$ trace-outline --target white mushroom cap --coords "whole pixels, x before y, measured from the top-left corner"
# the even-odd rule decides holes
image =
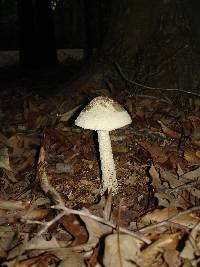
[[[85,129],[96,130],[104,130],[111,131],[122,127],[131,123],[131,118],[127,111],[118,103],[108,97],[100,96],[93,99],[81,112],[75,122],[76,125],[81,127]]]

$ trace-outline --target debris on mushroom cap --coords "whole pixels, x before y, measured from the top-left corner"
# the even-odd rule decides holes
[[[96,130],[105,130],[109,131],[120,128],[131,123],[131,118],[127,111],[118,103],[111,99],[107,97],[101,96],[95,98],[83,109],[78,117],[75,121],[75,124],[85,129]]]

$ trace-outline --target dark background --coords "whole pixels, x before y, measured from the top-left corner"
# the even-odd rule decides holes
[[[93,1],[73,0],[61,0],[57,1],[51,1],[51,12],[54,25],[55,36],[56,42],[56,48],[82,48],[86,46],[86,31],[87,23],[89,23],[91,28],[92,38],[94,47],[98,46],[99,42],[101,42],[106,30],[106,26],[108,22],[108,18],[110,10],[111,1],[107,1],[97,0]],[[20,29],[18,7],[18,2],[14,0],[0,0],[0,49],[3,50],[18,50],[20,47],[20,38],[19,40]],[[32,2],[34,6],[34,1],[27,0],[27,2]],[[86,19],[86,15],[88,15],[88,22]]]
[[[20,60],[20,68],[36,68],[58,66],[57,49],[64,48],[82,48],[84,52],[84,60],[81,64],[85,66],[85,74],[90,76],[90,84],[84,85],[100,88],[104,87],[110,82],[115,88],[121,88],[125,86],[123,72],[128,80],[145,84],[149,86],[167,88],[179,88],[199,91],[200,77],[200,29],[199,24],[200,4],[198,0],[155,0],[151,1],[145,0],[117,0],[113,1],[101,0],[17,0],[0,0],[0,50],[19,50]]]

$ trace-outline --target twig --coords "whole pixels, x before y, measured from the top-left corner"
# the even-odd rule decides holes
[[[192,91],[187,91],[182,89],[174,88],[165,88],[153,87],[145,85],[129,79],[126,77],[121,68],[117,62],[114,62],[114,64],[117,70],[123,79],[127,82],[134,85],[145,88],[145,89],[154,90],[170,91],[174,91],[181,92],[183,93],[192,95],[200,97],[200,95],[198,93],[190,92]]]
[[[45,151],[43,147],[41,147],[40,152],[38,163],[38,173],[37,175],[39,179],[41,187],[46,194],[49,193],[51,196],[54,202],[54,203],[59,204],[57,203],[64,205],[64,200],[62,199],[60,195],[55,189],[49,182],[46,172],[46,166],[47,164],[45,158]]]
[[[152,224],[139,229],[138,231],[142,233],[149,232],[147,231],[152,230],[154,229],[162,226],[166,226],[168,224],[173,223],[173,220],[177,219],[179,217],[192,212],[200,210],[200,206],[196,206],[178,213],[179,214],[176,214],[170,217],[169,218],[158,223]]]
[[[110,226],[112,228],[116,229],[117,225],[100,217],[97,216],[83,211],[71,209],[61,205],[55,205],[57,206],[52,206],[52,208],[62,210],[64,211],[65,215],[71,214],[75,214],[76,215],[88,217],[103,224]],[[142,241],[147,244],[151,244],[152,241],[146,237],[142,235],[138,232],[133,232],[127,229],[120,227],[118,228],[120,232],[128,234]]]
[[[44,227],[39,231],[37,235],[39,236],[46,232],[50,226],[54,224],[55,223],[65,215],[66,215],[66,212],[62,212],[60,213],[50,221],[46,222]]]

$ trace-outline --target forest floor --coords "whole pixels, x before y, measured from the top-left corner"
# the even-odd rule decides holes
[[[14,68],[0,70],[1,81],[0,88],[0,176],[0,263],[4,266],[13,267],[44,266],[75,267],[82,266],[101,267],[157,266],[162,267],[199,266],[200,255],[200,98],[187,93],[184,97],[179,93],[169,94],[163,90],[154,95],[141,90],[132,90],[125,88],[121,91],[102,89],[83,92],[77,88],[75,93],[71,91],[62,91],[67,77],[71,77],[81,67],[78,63],[73,65],[71,73],[69,66],[61,66],[56,70],[25,72],[26,76]],[[76,127],[73,122],[87,102],[97,95],[107,95],[121,104],[130,114],[133,123],[128,126],[111,132],[111,139],[119,186],[117,194],[101,196],[101,177],[97,138],[96,133]],[[62,100],[61,90],[64,95]]]

